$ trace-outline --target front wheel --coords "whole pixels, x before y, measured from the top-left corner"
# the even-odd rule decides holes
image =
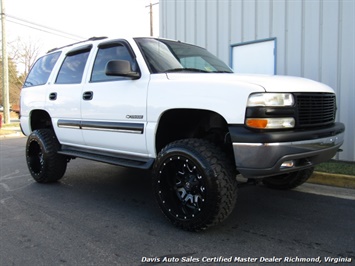
[[[153,184],[153,189],[158,203],[165,216],[176,226],[183,229],[191,231],[198,231],[217,224],[226,219],[233,209],[236,201],[237,189],[236,174],[234,168],[222,151],[216,146],[209,142],[198,139],[186,139],[174,142],[168,145],[159,153],[154,167]]]
[[[312,174],[314,169],[313,167],[308,169],[307,169],[289,173],[275,176],[269,177],[263,179],[263,183],[267,186],[271,188],[280,189],[291,189],[296,187],[302,184],[307,181]]]
[[[54,133],[51,129],[40,129],[32,132],[29,136],[26,145],[26,159],[29,170],[32,176],[37,182],[41,183],[45,183],[54,182],[60,179],[64,174],[66,170],[67,164],[67,158],[63,155],[57,153],[60,145]]]

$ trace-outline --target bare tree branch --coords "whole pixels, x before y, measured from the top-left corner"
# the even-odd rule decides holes
[[[29,38],[27,41],[22,40],[19,36],[15,41],[9,44],[10,48],[11,46],[10,52],[11,50],[10,55],[12,59],[17,65],[18,69],[21,69],[23,73],[22,73],[25,77],[29,73],[30,69],[37,59],[39,55],[40,49],[41,48],[38,41],[34,41]]]

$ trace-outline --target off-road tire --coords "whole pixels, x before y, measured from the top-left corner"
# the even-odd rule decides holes
[[[157,201],[162,211],[169,220],[176,226],[185,230],[192,231],[199,231],[218,224],[227,218],[234,208],[237,196],[237,189],[236,172],[235,168],[224,153],[215,145],[207,141],[199,139],[185,139],[171,143],[161,150],[157,157],[153,173],[153,190]]]
[[[29,170],[32,176],[37,182],[42,183],[46,183],[55,182],[62,178],[66,170],[67,164],[67,158],[63,155],[57,153],[60,145],[52,129],[40,129],[32,132],[29,136],[27,140],[26,147],[26,159]]]
[[[275,176],[269,177],[263,179],[263,183],[270,188],[281,189],[285,190],[294,188],[306,182],[312,174],[314,169],[313,167],[308,169],[307,169],[289,173]]]

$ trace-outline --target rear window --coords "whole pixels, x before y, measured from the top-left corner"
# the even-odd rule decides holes
[[[83,78],[84,69],[92,47],[92,44],[88,44],[80,47],[76,47],[68,52],[60,69],[57,78],[55,82],[57,84],[77,84],[81,83],[81,79]]]
[[[90,51],[85,50],[77,53],[73,53],[67,54],[67,56],[64,61],[59,72],[55,83],[58,84],[77,84],[81,83],[82,78],[85,67]]]
[[[56,53],[49,54],[42,57],[38,59],[32,68],[27,77],[23,87],[30,87],[34,86],[43,85],[47,82],[52,70],[58,59],[61,53],[62,52],[54,52]]]

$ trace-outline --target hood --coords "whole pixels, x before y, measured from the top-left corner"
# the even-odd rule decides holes
[[[319,82],[304,78],[298,77],[289,76],[267,75],[247,75],[235,74],[238,78],[238,79],[246,82],[250,82],[261,86],[268,92],[286,92],[290,91],[295,92],[327,92],[334,93],[333,89],[326,85]]]
[[[205,81],[216,83],[228,83],[235,82],[236,84],[245,83],[261,86],[266,92],[325,92],[334,93],[333,89],[326,85],[309,79],[299,77],[285,76],[272,75],[242,74],[219,74],[191,73],[193,74],[185,73],[166,73],[168,80],[178,80]]]

